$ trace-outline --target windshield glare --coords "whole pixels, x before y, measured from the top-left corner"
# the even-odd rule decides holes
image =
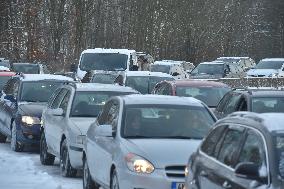
[[[143,107],[127,107],[125,113],[125,122],[122,127],[122,136],[126,138],[184,138],[201,139],[205,136],[212,125],[215,121],[209,113],[204,107],[183,106],[167,105],[151,105]]]
[[[1,91],[7,82],[11,77],[12,76],[0,76],[0,91]]]
[[[260,61],[256,66],[255,68],[258,69],[281,69],[284,62],[284,61]]]
[[[230,88],[224,88],[226,87],[221,88],[211,87],[177,87],[176,90],[176,95],[179,96],[193,97],[204,102],[207,106],[212,107],[216,107],[219,102],[228,91],[230,91]]]
[[[199,64],[191,73],[191,75],[204,74],[214,75],[219,74],[224,74],[224,64]]]
[[[129,93],[123,92],[110,92],[106,91],[102,92],[92,91],[82,91],[76,93],[74,100],[72,104],[72,107],[70,116],[73,117],[97,117],[102,108],[105,104],[108,99],[113,96],[126,95],[131,94],[128,92]]]
[[[32,82],[23,82],[21,90],[20,99],[20,101],[31,102],[47,102],[53,93],[63,82],[41,81],[36,81]]]
[[[160,72],[169,74],[170,70],[170,66],[169,65],[165,65],[153,64],[150,68],[151,72]]]
[[[126,86],[128,86],[138,91],[142,94],[147,94],[151,93],[151,92],[155,86],[155,85],[161,81],[168,80],[174,80],[173,78],[169,77],[165,77],[141,76],[128,76],[126,82]]]
[[[35,64],[34,65],[32,64],[14,64],[13,67],[13,71],[16,72],[28,74],[39,74],[39,66]]]
[[[82,56],[80,64],[80,68],[85,71],[96,70],[116,71],[122,71],[127,69],[127,66],[128,56],[124,54],[114,53],[86,53],[82,55]]]
[[[252,100],[252,111],[255,112],[259,113],[276,112],[284,112],[284,97],[254,97]]]

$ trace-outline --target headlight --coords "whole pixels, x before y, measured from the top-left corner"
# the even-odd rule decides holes
[[[30,126],[34,124],[40,124],[40,119],[36,117],[26,116],[22,116],[22,122]]]
[[[84,143],[86,136],[87,135],[78,135],[76,139],[76,143],[79,144],[84,144]]]
[[[189,172],[188,167],[187,165],[185,168],[185,176],[187,177]]]
[[[139,173],[144,173],[149,174],[153,172],[155,168],[154,167],[150,162],[139,156],[135,154],[130,153],[128,154],[127,154],[125,158],[127,165],[128,169],[134,172]]]

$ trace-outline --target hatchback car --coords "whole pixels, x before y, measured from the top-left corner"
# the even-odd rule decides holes
[[[237,89],[227,93],[221,100],[216,108],[214,113],[218,118],[222,118],[233,112],[240,111],[247,111],[260,113],[273,112],[284,112],[284,90],[268,89]]]
[[[219,102],[226,93],[231,90],[230,87],[225,84],[219,82],[207,81],[185,80],[177,80],[175,81],[163,81],[157,84],[153,90],[152,93],[154,94],[163,95],[178,96],[193,97],[204,102],[208,106],[211,108],[215,108]]]
[[[3,94],[0,101],[0,142],[5,142],[7,137],[11,137],[11,146],[12,150],[17,151],[22,151],[25,145],[38,145],[40,137],[40,124],[42,111],[51,95],[55,91],[57,87],[68,81],[72,81],[72,79],[67,77],[62,76],[32,74],[28,74],[26,75],[17,75],[13,77],[8,81],[3,90]]]
[[[198,145],[216,120],[214,116],[205,104],[198,100],[188,97],[179,97],[152,95],[128,95],[121,97],[114,97],[107,102],[97,120],[90,127],[87,133],[84,149],[83,162],[84,162],[83,181],[84,189],[100,187],[115,189],[119,188],[123,189],[144,188],[167,189],[181,189],[184,185],[185,169],[185,165],[191,152],[196,150]]]
[[[284,126],[283,128],[284,117],[284,113],[266,113],[260,114],[249,112],[236,112],[223,119],[218,121],[210,132],[203,141],[196,153],[192,154],[186,169],[186,188],[189,189],[246,189],[250,188],[261,189],[284,189]]]
[[[60,169],[63,176],[71,177],[76,175],[78,169],[82,169],[82,156],[83,142],[88,129],[90,125],[96,118],[107,100],[112,96],[132,94],[138,93],[138,92],[128,87],[109,85],[84,83],[76,83],[78,84],[71,83],[58,88],[50,99],[47,108],[43,111],[42,118],[42,126],[40,144],[40,160],[43,165],[49,165],[53,164],[56,155],[60,160]]]

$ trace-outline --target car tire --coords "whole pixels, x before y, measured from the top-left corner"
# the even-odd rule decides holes
[[[119,183],[116,170],[114,169],[112,173],[110,184],[110,189],[119,189]]]
[[[1,133],[0,134],[0,143],[5,143],[7,138],[6,136]]]
[[[90,174],[89,168],[87,162],[86,158],[84,158],[83,161],[83,189],[99,189],[100,187],[99,185],[94,182]]]
[[[40,144],[40,160],[42,165],[52,165],[54,164],[55,156],[49,153],[48,154],[46,141],[45,137],[45,133],[43,132],[41,133]]]
[[[61,145],[60,152],[60,167],[61,175],[65,177],[75,177],[77,173],[77,170],[72,167],[70,162],[68,149],[66,140],[64,140]]]
[[[16,127],[15,122],[12,123],[11,134],[11,149],[16,152],[22,152],[24,148],[24,146],[20,144],[19,143],[17,140],[17,131]]]

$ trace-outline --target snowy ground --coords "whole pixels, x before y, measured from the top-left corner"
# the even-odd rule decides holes
[[[45,166],[41,165],[39,158],[39,154],[36,152],[27,152],[17,153],[10,150],[10,143],[6,143],[4,144],[0,144],[0,188],[3,189],[66,189],[82,189],[82,180],[80,176],[76,178],[65,178],[60,175],[58,160],[56,161],[54,166]]]

